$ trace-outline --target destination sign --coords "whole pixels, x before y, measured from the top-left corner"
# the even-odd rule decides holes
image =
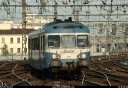
[[[87,36],[78,36],[78,39],[87,39]]]

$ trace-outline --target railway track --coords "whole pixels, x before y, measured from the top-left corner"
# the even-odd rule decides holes
[[[114,61],[121,60],[119,61],[123,60],[126,60],[127,58],[127,56],[122,54],[118,55],[114,55],[104,56],[92,56],[91,58],[91,62],[94,63],[106,62],[110,61]]]
[[[116,61],[117,62],[113,61],[111,62],[102,63],[102,65],[109,69],[120,72],[126,73],[127,77],[128,76],[127,72],[128,74],[128,68],[121,65]],[[123,73],[123,75],[124,75],[124,74]]]
[[[69,81],[63,80],[55,80],[57,81],[53,80],[49,80],[46,82],[44,82],[42,86],[50,86],[48,85],[53,86],[70,86],[68,87],[72,86],[76,86]]]
[[[111,85],[109,81],[107,76],[105,76],[107,75],[102,72],[94,70],[90,67],[87,71],[83,71],[82,74],[83,74],[82,85],[86,85],[84,83],[85,81],[88,82],[94,85],[101,86],[111,86]],[[85,79],[86,79],[87,80],[85,80]],[[95,81],[94,82],[94,80],[95,80]]]
[[[102,72],[107,75],[109,80],[111,81],[109,82],[113,85],[112,86],[118,85],[119,86],[123,85],[127,85],[128,83],[127,79],[128,81],[128,72],[127,68],[124,68],[121,66],[122,67],[118,66],[117,62],[116,65],[115,63],[114,65],[115,61],[109,61],[107,62],[100,63],[100,65],[97,65],[97,68],[95,67],[96,65],[92,66],[93,69],[98,70]]]
[[[13,63],[6,63],[8,64],[3,64],[0,68],[1,68],[0,71],[1,69],[0,75],[0,79],[1,85],[0,86],[12,86],[25,85],[30,86],[34,85],[32,84],[26,80],[18,76],[19,74],[23,74],[26,72],[23,72],[23,67],[21,70],[21,66],[19,69],[18,67],[16,71],[18,72],[15,72],[15,70],[18,65],[19,64]]]
[[[75,79],[67,80],[67,78],[70,76],[65,77],[67,76],[63,77],[66,79],[57,78],[56,77],[53,79],[49,79],[49,77],[45,76],[45,75],[41,77],[39,74],[34,75],[32,74],[28,71],[24,71],[24,64],[27,62],[5,62],[0,64],[0,86],[65,86],[69,87],[78,86],[119,86],[126,85],[128,84],[127,79],[128,81],[128,73],[127,67],[124,67],[117,62],[122,61],[126,59],[115,59],[103,57],[98,57],[101,58],[93,61],[92,62],[90,68],[86,69],[81,72],[81,78],[79,79]]]

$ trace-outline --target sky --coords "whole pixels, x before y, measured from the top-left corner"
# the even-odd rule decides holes
[[[108,25],[108,21],[112,21],[112,24],[115,24],[128,23],[128,0],[26,0],[26,5],[27,3],[28,7],[26,7],[26,13],[33,13],[42,16],[47,19],[48,18],[53,19],[55,16],[55,12],[57,13],[57,18],[62,20],[66,19],[70,16],[72,17],[74,21],[79,21],[85,24],[85,25],[89,25],[89,26],[92,31],[92,36],[95,32],[95,34],[99,34],[98,33],[97,29],[94,27],[96,23],[97,24],[103,24],[104,26]],[[22,7],[16,6],[18,5],[22,5],[22,1],[20,0],[0,0],[1,5],[0,8],[0,22],[5,19],[9,20],[12,19],[13,19],[14,23],[21,23],[22,17]],[[55,1],[57,6],[56,7],[57,9],[55,10]],[[30,5],[34,5],[34,7],[32,6]],[[106,32],[103,33],[103,34],[104,35]],[[43,7],[40,7],[41,5]],[[95,29],[97,30],[95,31],[94,31]],[[9,6],[12,5],[14,6]],[[109,5],[111,6],[106,6]],[[99,29],[100,31],[100,26]],[[39,4],[40,6],[38,6]],[[54,7],[52,7],[53,5]],[[110,28],[109,26],[108,28]],[[78,6],[75,6],[76,5]],[[114,22],[115,21],[117,22]]]
[[[67,19],[70,15],[75,20],[77,20],[77,17],[72,15],[77,15],[77,13],[79,14],[78,18],[80,19],[78,21],[106,21],[110,20],[121,21],[119,20],[127,21],[128,19],[128,15],[124,15],[127,14],[128,14],[128,0],[112,0],[112,5],[118,5],[116,4],[123,5],[125,6],[112,6],[112,9],[111,8],[111,6],[103,6],[105,5],[104,3],[111,5],[111,0],[30,0],[26,0],[27,5],[40,5],[40,1],[41,2],[44,4],[42,5],[46,5],[46,7],[42,7],[42,9],[41,11],[41,7],[37,6],[35,7],[31,7],[33,6],[26,7],[26,13],[33,13],[38,14],[46,18],[50,18],[52,19],[56,16],[52,16],[50,15],[54,15],[54,8],[52,7],[48,7],[48,5],[55,5],[55,2],[57,2],[57,18],[62,19]],[[8,5],[21,5],[22,3],[22,1],[20,0],[1,0],[0,3],[1,3],[0,10],[0,21],[4,19],[9,19],[13,18],[14,22],[16,23],[20,23],[20,21],[22,18],[22,7],[14,6],[12,7]],[[86,6],[88,5],[103,5],[101,6]],[[115,14],[110,16],[109,17],[111,9],[113,12],[110,14]],[[88,1],[88,2],[86,5],[85,2]],[[79,5],[77,6],[72,6],[74,5]],[[96,16],[91,16],[94,15],[97,14]],[[122,12],[125,11],[126,11],[126,13]],[[122,15],[117,15],[120,14]],[[86,22],[88,23],[90,22]],[[83,6],[80,6],[81,5]],[[60,16],[61,15],[63,16]],[[44,1],[44,3],[43,2]]]

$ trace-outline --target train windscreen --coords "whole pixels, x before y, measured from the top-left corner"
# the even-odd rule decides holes
[[[88,36],[86,35],[78,35],[77,38],[77,46],[80,47],[88,47],[89,45]]]
[[[66,48],[70,48],[75,47],[76,43],[76,40],[75,35],[63,35],[62,38],[62,47]]]
[[[60,36],[58,35],[49,35],[48,38],[48,47],[60,47]]]

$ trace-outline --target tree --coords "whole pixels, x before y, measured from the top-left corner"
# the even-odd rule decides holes
[[[5,56],[9,55],[8,49],[8,45],[6,44],[4,44],[1,50],[2,50],[2,55]]]

